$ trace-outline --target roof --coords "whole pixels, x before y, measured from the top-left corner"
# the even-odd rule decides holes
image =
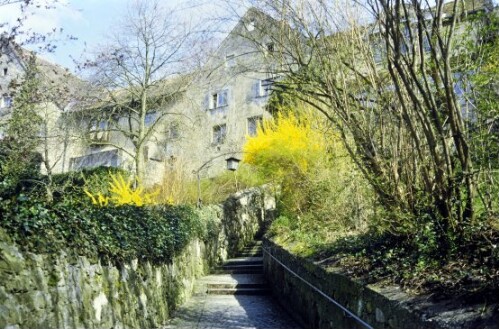
[[[451,1],[444,3],[442,10],[444,14],[448,15],[452,15],[454,11],[454,4],[457,3],[456,11],[461,14],[462,13],[468,13],[486,9],[492,9],[493,5],[491,0],[454,0],[456,1]]]
[[[134,88],[129,85],[123,88],[112,90],[107,90],[103,88],[95,87],[88,89],[88,97],[83,97],[79,103],[71,107],[68,111],[75,112],[101,110],[104,108],[114,108],[119,107],[121,103],[124,109],[138,99],[141,87]],[[153,82],[148,92],[148,99],[156,103],[167,103],[178,99],[184,92],[192,80],[192,75],[188,74],[184,74]]]
[[[4,37],[0,36],[1,51],[12,59],[22,71],[26,70],[29,59],[34,56],[41,80],[41,87],[43,91],[58,107],[62,109],[69,103],[78,97],[85,82],[73,74],[67,69],[59,65],[50,62],[37,55],[36,52],[30,51],[16,44],[12,41]],[[12,83],[17,84],[14,78],[8,82],[9,86],[4,86],[12,91],[13,88]]]

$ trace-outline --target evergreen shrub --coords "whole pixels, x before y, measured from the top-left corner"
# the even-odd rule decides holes
[[[205,236],[206,231],[194,208],[187,206],[158,206],[140,207],[128,205],[112,207],[101,207],[92,205],[87,200],[87,205],[68,201],[49,204],[31,199],[25,195],[20,195],[14,199],[4,200],[0,206],[3,216],[0,225],[23,250],[39,253],[58,253],[63,250],[69,253],[116,262],[134,259],[149,260],[153,262],[165,262],[182,251],[192,238]]]

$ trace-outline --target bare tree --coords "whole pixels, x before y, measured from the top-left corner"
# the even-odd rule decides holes
[[[90,60],[83,65],[90,73],[90,77],[95,89],[91,91],[90,106],[83,114],[100,121],[105,120],[110,133],[120,137],[101,141],[95,144],[112,146],[121,150],[133,160],[136,177],[141,180],[144,174],[144,145],[153,139],[154,134],[166,115],[173,113],[167,109],[182,95],[191,80],[185,64],[195,53],[195,49],[193,26],[180,20],[181,15],[178,11],[165,9],[158,1],[137,1],[130,7],[129,12],[117,29],[110,42],[106,45]]]
[[[275,50],[266,54],[275,65],[275,72],[287,77],[273,86],[275,90],[292,95],[312,105],[334,123],[351,155],[370,182],[383,205],[392,214],[379,223],[393,232],[402,233],[429,226],[438,238],[439,247],[448,252],[451,236],[462,237],[465,228],[473,222],[476,182],[466,122],[469,118],[463,115],[460,97],[456,91],[456,59],[459,55],[459,35],[468,15],[488,9],[482,6],[475,8],[467,2],[437,0],[435,6],[429,1],[367,0],[348,10],[344,3],[336,1],[285,1],[264,0],[250,2],[259,8],[262,18],[253,23],[255,29],[244,35],[258,45],[271,42]]]
[[[4,46],[11,42],[16,42],[16,44],[23,46],[30,46],[32,49],[35,44],[39,51],[48,52],[53,52],[57,47],[57,43],[63,32],[63,28],[52,27],[52,30],[43,32],[39,31],[35,31],[27,27],[30,19],[36,14],[30,10],[34,9],[43,11],[46,10],[54,10],[60,5],[65,5],[58,0],[0,0],[0,8],[5,8],[14,9],[18,7],[17,16],[11,17],[10,21],[0,21],[0,29],[1,35],[0,42],[0,46]],[[62,39],[72,40],[76,39],[74,36],[68,35]]]

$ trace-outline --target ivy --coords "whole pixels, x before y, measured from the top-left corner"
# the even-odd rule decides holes
[[[165,206],[139,207],[131,205],[125,205],[113,207],[100,207],[92,205],[83,206],[72,202],[62,202],[50,204],[30,199],[22,195],[15,199],[3,201],[0,207],[4,215],[0,225],[11,237],[13,241],[26,250],[39,253],[57,253],[63,250],[79,255],[116,261],[125,261],[133,259],[149,260],[153,262],[162,262],[167,261],[182,251],[193,237],[202,237],[205,230],[197,213],[193,208],[186,206]]]

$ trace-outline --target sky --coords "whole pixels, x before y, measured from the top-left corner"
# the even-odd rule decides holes
[[[55,29],[59,32],[62,27],[62,32],[56,34],[57,47],[53,53],[43,52],[39,54],[43,58],[74,71],[75,67],[73,59],[80,60],[82,55],[85,51],[91,51],[104,42],[118,22],[121,17],[126,14],[129,1],[125,0],[60,0],[54,5],[54,0],[36,0],[35,5],[29,11],[29,15],[23,29],[32,29],[40,33],[47,33]],[[0,7],[0,22],[12,22],[20,15],[19,4],[11,4]],[[160,2],[169,6],[186,6],[187,0],[164,0]],[[45,9],[45,5],[49,3],[54,6],[50,9]],[[36,50],[36,46],[28,46],[31,50]],[[78,38],[72,41],[68,36]]]
[[[57,34],[57,47],[53,53],[38,53],[41,57],[67,68],[74,72],[75,68],[74,60],[82,60],[82,54],[92,51],[100,44],[104,43],[109,34],[113,32],[120,18],[126,14],[129,0],[35,0],[35,4],[29,11],[29,15],[23,28],[25,30],[32,29],[40,33],[47,33],[56,28],[58,32],[62,27],[62,32]],[[190,6],[194,3],[198,4],[196,8],[188,11],[186,15],[194,16],[201,20],[203,15],[214,10],[216,0],[159,0],[161,4],[165,4],[169,7]],[[19,4],[12,4],[0,6],[0,22],[13,22],[20,16]],[[47,4],[53,4],[53,9],[44,9]],[[242,4],[245,0],[234,0],[233,3]],[[72,40],[66,36],[71,36],[78,39]],[[37,50],[35,45],[31,50]],[[495,5],[499,0],[494,0]]]

